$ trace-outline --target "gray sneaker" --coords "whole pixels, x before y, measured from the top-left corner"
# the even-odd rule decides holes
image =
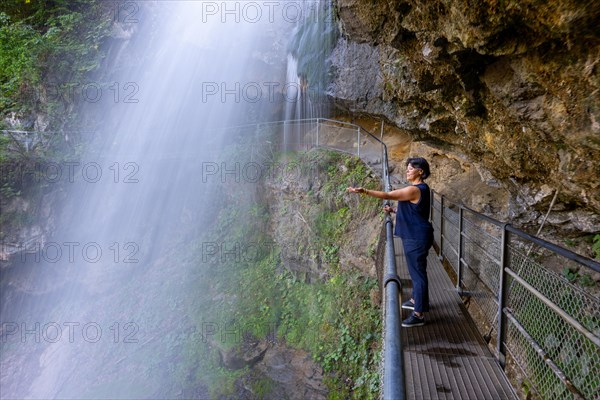
[[[414,327],[423,326],[425,323],[425,317],[420,317],[416,316],[414,312],[407,318],[407,319],[403,320],[402,325],[404,327]]]
[[[410,300],[408,300],[403,303],[402,304],[401,308],[404,309],[410,310],[414,310],[414,303]]]

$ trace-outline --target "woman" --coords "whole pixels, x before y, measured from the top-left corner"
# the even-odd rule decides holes
[[[412,298],[402,304],[402,308],[413,310],[410,316],[402,322],[402,326],[407,327],[421,326],[425,324],[424,313],[429,311],[428,281],[426,269],[427,265],[427,256],[433,243],[433,227],[429,221],[430,201],[430,191],[428,185],[423,182],[430,174],[429,164],[423,157],[408,158],[406,174],[409,186],[389,192],[385,192],[351,187],[346,190],[352,193],[360,193],[377,198],[398,201],[397,214],[394,235],[399,236],[402,240],[405,255],[413,285]],[[384,212],[394,212],[387,204],[384,208]]]

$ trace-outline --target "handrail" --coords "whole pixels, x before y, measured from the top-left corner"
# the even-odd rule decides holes
[[[384,223],[386,234],[386,274],[383,280],[383,287],[385,298],[384,352],[383,399],[405,400],[405,384],[402,341],[400,302],[400,296],[402,288],[400,279],[397,273],[397,268],[395,258],[395,249],[393,237],[393,222],[390,214],[385,214]],[[387,147],[384,142],[358,124],[359,133],[361,130],[382,145],[383,158],[382,163],[382,177],[385,192],[391,191]],[[385,200],[383,205],[390,205],[390,200]]]
[[[504,223],[486,215],[476,211],[462,204],[457,203],[450,200],[453,205],[459,208],[467,211],[476,216],[476,217],[499,227],[504,227],[506,224],[506,229],[510,232],[562,256],[586,266],[597,272],[600,272],[600,263],[586,257],[580,255],[560,246],[554,244],[538,237],[531,235],[509,224]],[[443,197],[445,202],[448,201],[448,198],[432,190],[432,195],[438,194]]]
[[[397,272],[393,234],[393,221],[389,214],[385,214],[384,225],[386,233],[386,264],[382,288],[384,292],[385,303],[384,310],[384,360],[383,399],[405,400],[405,382],[401,335],[401,319],[400,304],[401,282]],[[233,129],[277,124],[316,123],[317,129],[317,137],[316,146],[325,147],[319,143],[319,125],[323,122],[331,122],[352,127],[358,131],[357,156],[360,156],[360,137],[361,131],[382,146],[382,181],[386,192],[392,189],[390,179],[387,147],[385,143],[360,125],[347,122],[323,118],[306,119],[279,121],[275,121],[264,123],[243,125],[228,127],[226,129]],[[390,205],[389,200],[385,200],[383,205]]]
[[[393,221],[389,214],[386,214],[384,220],[384,228],[386,232],[386,262],[382,288],[385,297],[384,316],[384,354],[383,399],[405,400],[405,383],[401,335],[401,319],[400,304],[401,282],[397,272],[393,234]],[[324,122],[329,122],[351,127],[358,132],[357,156],[361,156],[360,145],[361,132],[378,143],[382,146],[382,181],[386,192],[392,189],[390,179],[387,147],[385,143],[360,125],[347,122],[324,118],[310,118],[305,119],[274,121],[252,124],[246,124],[221,128],[225,130],[230,130],[274,125],[279,124],[284,126],[296,124],[311,123],[316,123],[316,143],[312,144],[318,147],[333,148],[320,144],[320,125],[332,126]],[[390,205],[389,200],[385,200],[383,205]],[[336,150],[347,152],[344,148]]]
[[[456,290],[470,292],[471,287],[479,293],[470,300],[479,307],[487,333],[483,335],[488,343],[492,336],[492,330],[496,330],[495,356],[501,366],[505,368],[507,356],[519,367],[533,388],[544,397],[551,397],[557,394],[560,387],[581,397],[588,398],[597,392],[597,382],[594,378],[600,374],[600,337],[595,320],[600,312],[600,299],[582,287],[575,286],[557,273],[547,269],[534,258],[520,252],[519,247],[523,245],[516,237],[546,249],[563,258],[562,267],[567,262],[574,262],[590,271],[600,272],[600,263],[489,217],[448,199],[433,190],[430,207],[431,221],[440,232],[439,255],[457,270]],[[459,223],[458,233],[445,229],[445,212],[449,207],[458,207]],[[482,247],[494,240],[494,247],[500,252],[500,260]],[[581,355],[576,363],[570,359],[567,350]],[[457,262],[452,256],[456,252],[452,245],[457,243],[459,255]],[[469,221],[471,225],[468,232],[464,230],[464,221]],[[468,211],[470,215],[466,219],[463,211]],[[439,209],[434,206],[439,203]],[[585,272],[580,268],[579,273]]]
[[[588,258],[582,256],[569,250],[559,246],[540,238],[533,236],[522,231],[509,225],[505,228],[511,232],[540,246],[550,250],[560,255],[592,269],[597,272],[600,272],[600,263],[594,261]]]
[[[368,132],[363,128],[359,125],[343,121],[336,120],[324,118],[304,118],[306,119],[283,120],[272,121],[250,124],[244,124],[222,127],[220,128],[225,130],[242,128],[262,126],[265,125],[273,125],[282,124],[293,123],[314,122],[319,123],[319,121],[323,121],[332,122],[353,127],[354,128],[359,128],[375,138],[377,140],[382,143],[381,141]]]

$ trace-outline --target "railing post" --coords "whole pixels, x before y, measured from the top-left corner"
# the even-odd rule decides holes
[[[440,215],[441,213],[440,222],[440,244],[439,242],[440,249],[440,253],[438,257],[441,261],[443,261],[444,255],[443,247],[444,237],[444,196],[445,195],[441,194],[440,204],[441,206]]]
[[[360,128],[361,127],[357,128],[357,154],[360,159]]]
[[[320,146],[319,145],[319,136],[320,124],[320,120],[321,119],[317,118],[317,122],[316,139],[316,147]]]
[[[508,276],[506,270],[510,265],[510,253],[509,248],[510,238],[510,234],[507,228],[508,224],[504,224],[502,232],[501,245],[501,256],[500,275],[498,295],[498,310],[497,347],[497,351],[499,364],[504,370],[506,363],[506,348],[505,344],[506,338],[507,318],[504,311],[509,293]]]
[[[430,221],[432,224],[433,226],[434,222],[434,212],[435,192],[434,190],[430,190]]]
[[[462,294],[461,281],[462,283],[462,262],[463,234],[463,207],[459,206],[458,237],[458,247],[457,251],[458,255],[457,266],[457,281],[456,288],[459,294]]]

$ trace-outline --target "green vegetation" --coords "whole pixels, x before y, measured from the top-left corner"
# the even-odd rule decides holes
[[[41,119],[47,121],[46,130],[77,129],[77,110],[74,106],[73,88],[83,84],[91,72],[97,69],[103,57],[101,45],[108,34],[112,21],[109,2],[86,0],[69,1],[65,0],[24,2],[15,0],[7,0],[0,15],[0,129],[31,129],[31,126],[9,126],[3,121],[10,114],[21,120]],[[0,135],[0,167],[21,167],[28,163],[39,162],[49,157],[49,152],[55,154],[73,150],[65,148],[63,134],[44,137],[44,145],[25,151],[19,139],[10,135]],[[2,185],[15,183],[4,180]]]
[[[595,255],[596,260],[597,259],[600,259],[600,234],[596,234],[593,238],[593,242],[592,249]]]
[[[35,65],[36,57],[32,54],[32,50],[38,47],[41,40],[41,34],[28,25],[21,22],[12,23],[10,17],[4,13],[0,13],[0,47],[0,109],[5,110],[12,108],[21,96],[20,90],[24,89],[28,86],[39,82],[39,72]]]
[[[281,243],[276,243],[268,234],[272,218],[278,218],[267,205],[256,201],[250,202],[242,196],[233,196],[236,200],[219,214],[213,231],[207,234],[215,242],[226,243],[229,249],[238,244],[241,250],[241,257],[220,257],[202,264],[201,268],[212,271],[210,278],[197,289],[199,293],[214,293],[201,301],[196,318],[200,326],[210,315],[210,322],[221,329],[218,334],[210,335],[204,344],[200,335],[186,346],[186,360],[179,368],[183,386],[206,385],[211,396],[234,395],[237,380],[248,382],[253,391],[267,398],[274,385],[266,376],[256,376],[256,372],[246,367],[235,370],[224,368],[221,359],[223,352],[235,351],[246,343],[258,340],[275,340],[289,347],[306,350],[324,370],[324,383],[330,390],[331,399],[369,399],[378,397],[381,332],[381,309],[371,301],[370,294],[378,289],[377,280],[340,264],[338,251],[351,227],[350,223],[369,211],[376,213],[380,205],[377,201],[358,207],[345,204],[338,195],[347,188],[349,176],[357,180],[353,183],[369,186],[377,185],[360,161],[331,152],[312,152],[287,156],[305,165],[318,166],[325,187],[290,206],[298,208],[303,201],[318,209],[308,223],[314,236],[311,256],[320,260],[325,268],[323,279],[311,273],[290,270],[283,262]],[[202,243],[198,243],[195,252],[197,263],[205,256]],[[189,376],[182,372],[198,365],[198,376]],[[219,335],[222,329],[232,334]]]
[[[577,272],[569,268],[565,267],[562,271],[563,276],[570,282],[573,283],[578,277],[579,276]]]
[[[562,274],[570,283],[577,283],[582,286],[586,287],[590,287],[596,285],[590,274],[586,273],[580,274],[577,270],[570,268],[566,267],[562,270]]]
[[[115,4],[92,0],[67,0],[37,1],[5,0],[0,13],[0,129],[32,130],[33,121],[41,121],[42,129],[47,132],[26,135],[12,132],[0,132],[0,199],[3,209],[1,239],[10,231],[16,232],[24,225],[30,224],[35,220],[43,195],[48,192],[47,183],[40,175],[48,163],[77,157],[80,146],[72,140],[67,146],[65,135],[51,133],[63,130],[81,130],[73,90],[87,82],[90,74],[97,69],[103,57],[101,46],[108,33],[113,20],[111,9]],[[13,209],[5,202],[19,196],[27,206],[27,211]],[[10,125],[5,121],[9,116],[17,121],[22,121],[20,125]]]
[[[74,123],[75,116],[68,103],[73,100],[59,94],[59,90],[68,93],[69,87],[83,84],[87,74],[98,67],[103,55],[100,49],[102,41],[108,34],[112,21],[108,3],[91,0],[57,0],[50,2],[9,0],[4,12],[0,12],[0,109],[4,118],[9,112],[16,112],[20,115],[26,115],[33,112],[45,115],[49,118],[49,129],[60,129],[67,123]]]

